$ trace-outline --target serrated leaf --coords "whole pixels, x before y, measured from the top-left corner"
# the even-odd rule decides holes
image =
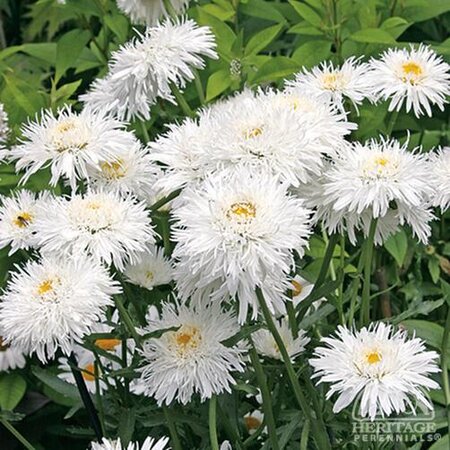
[[[283,28],[285,26],[282,24],[279,24],[266,28],[252,36],[252,37],[247,44],[245,50],[245,55],[250,55],[258,53],[266,47],[276,38]]]
[[[19,375],[14,373],[8,373],[0,376],[0,407],[2,410],[11,411],[17,406],[25,394],[27,385],[25,379]]]
[[[407,235],[403,229],[394,235],[388,238],[384,244],[385,249],[393,256],[396,261],[398,266],[401,267],[405,260],[407,254],[408,246],[408,242]]]
[[[212,74],[209,78],[207,83],[206,94],[206,101],[210,101],[225,91],[231,85],[232,79],[231,81],[230,71],[227,69],[222,69]]]
[[[387,31],[377,28],[368,28],[361,30],[357,31],[348,38],[357,42],[367,43],[386,44],[392,44],[396,43],[395,39]]]

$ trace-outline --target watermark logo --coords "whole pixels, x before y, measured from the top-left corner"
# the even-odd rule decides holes
[[[436,430],[435,415],[434,410],[430,410],[425,403],[417,399],[411,401],[413,406],[408,411],[398,415],[394,415],[389,417],[377,416],[372,420],[367,417],[362,417],[360,413],[360,406],[361,394],[354,404],[352,412],[352,427],[353,441],[356,443],[368,443],[372,442],[385,443],[405,442],[409,443],[424,442],[434,442],[440,439],[441,435]],[[433,404],[425,391],[422,394],[429,404]]]

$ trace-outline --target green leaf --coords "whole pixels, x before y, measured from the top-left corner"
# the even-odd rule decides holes
[[[302,22],[295,25],[288,30],[288,33],[295,34],[305,35],[310,36],[323,36],[324,33],[320,30],[316,28],[311,26],[307,23],[306,22]]]
[[[247,15],[275,22],[283,23],[287,22],[284,17],[271,3],[261,0],[249,0],[247,1],[241,1],[239,7],[239,11]]]
[[[2,410],[11,411],[17,406],[23,397],[26,391],[26,382],[24,378],[17,374],[12,373],[8,373],[0,376],[0,407]]]
[[[438,324],[424,320],[408,320],[401,322],[401,326],[407,329],[411,333],[415,332],[416,335],[427,342],[427,344],[441,351],[444,330],[442,326]],[[450,352],[450,348],[446,350]]]
[[[325,60],[330,56],[331,48],[331,42],[322,40],[318,40],[314,41],[311,41],[304,44],[297,48],[292,56],[292,58],[304,67],[307,68],[314,66]]]
[[[385,249],[393,256],[396,261],[398,266],[401,267],[405,260],[407,252],[408,246],[408,241],[407,236],[404,230],[402,230],[397,233],[389,238],[384,244]]]
[[[64,74],[68,68],[75,67],[77,59],[88,42],[90,38],[90,33],[85,30],[73,29],[61,37],[57,44],[56,59],[56,65],[55,80],[57,83]]]
[[[232,81],[230,75],[229,69],[222,69],[212,74],[209,78],[207,83],[206,94],[206,101],[210,101],[222,93],[230,86]]]
[[[269,61],[263,64],[258,71],[252,81],[252,84],[256,84],[267,81],[276,81],[287,76],[292,74],[300,69],[299,64],[295,61],[289,58],[282,56],[276,56]]]
[[[282,24],[278,24],[273,26],[266,28],[252,36],[252,37],[247,44],[245,50],[245,55],[257,54],[266,47],[276,38],[283,28],[285,26]]]
[[[32,367],[32,373],[42,382],[58,393],[68,398],[73,399],[79,400],[79,394],[76,386],[66,382],[56,376],[47,370],[42,369],[38,367]]]
[[[357,42],[367,43],[386,44],[392,44],[396,43],[395,39],[387,31],[377,28],[368,28],[361,30],[357,31],[348,38]]]
[[[407,20],[411,22],[419,22],[427,20],[433,18],[446,12],[450,11],[450,2],[447,0],[435,0],[431,1],[427,0],[408,0],[402,12],[402,16]]]
[[[55,65],[57,48],[57,43],[28,43],[22,45],[21,51],[31,56],[35,57],[44,61],[51,65]]]
[[[404,19],[400,17],[391,17],[382,22],[381,29],[385,30],[395,39],[399,37],[408,27],[412,25],[412,24],[408,22]]]
[[[436,257],[431,257],[428,261],[428,269],[432,279],[434,283],[437,283],[439,279],[440,275],[440,266],[439,259]]]
[[[448,449],[450,446],[450,435],[448,434],[439,439],[429,447],[429,450],[448,450]]]
[[[120,416],[118,431],[119,436],[125,448],[131,440],[134,432],[136,420],[136,413],[134,409],[123,409],[120,411],[119,418]]]
[[[120,42],[126,41],[129,31],[129,22],[127,18],[123,15],[114,15],[108,14],[102,17],[106,25],[118,38]]]
[[[322,24],[322,20],[321,16],[317,13],[310,7],[303,3],[297,2],[299,1],[289,0],[289,2],[293,7],[298,14],[306,21],[315,27],[319,28]]]

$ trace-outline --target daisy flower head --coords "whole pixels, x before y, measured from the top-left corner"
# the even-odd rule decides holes
[[[330,212],[336,223],[345,218],[350,221],[370,223],[373,218],[385,218],[389,213],[402,225],[407,222],[421,241],[426,242],[430,233],[429,222],[433,217],[427,206],[427,199],[434,191],[429,182],[429,166],[424,155],[417,152],[407,150],[407,142],[402,145],[397,140],[370,140],[364,144],[356,142],[342,150],[323,174],[322,192],[316,200],[323,210]]]
[[[98,167],[89,169],[89,184],[94,189],[99,188],[108,191],[116,191],[124,196],[133,195],[139,198],[145,198],[154,194],[154,184],[158,177],[160,169],[153,163],[147,150],[142,147],[139,141],[135,140],[133,144],[122,152],[117,154],[113,157],[100,163]]]
[[[214,37],[208,27],[199,27],[194,21],[189,19],[178,21],[167,20],[162,23],[147,29],[144,34],[138,33],[137,37],[124,45],[117,51],[113,53],[106,78],[95,82],[90,92],[80,97],[85,103],[88,109],[96,111],[108,110],[122,119],[138,118],[147,120],[150,116],[150,106],[155,103],[157,97],[172,101],[171,83],[183,89],[187,81],[194,79],[194,69],[201,69],[205,66],[204,57],[216,58]]]
[[[367,63],[362,63],[357,59],[350,57],[340,66],[334,66],[332,62],[324,62],[319,66],[314,67],[310,70],[305,69],[301,72],[297,74],[294,80],[287,83],[288,87],[305,91],[336,106],[343,113],[345,113],[344,103],[345,99],[350,100],[356,108],[361,104],[365,98],[372,98],[371,89],[367,76],[369,71],[369,67]]]
[[[435,389],[440,386],[428,376],[440,371],[436,362],[440,356],[435,352],[426,350],[424,343],[420,338],[408,338],[406,331],[396,331],[393,326],[381,322],[357,331],[339,326],[335,337],[322,338],[324,346],[316,348],[310,363],[314,369],[314,377],[319,378],[319,383],[330,383],[331,387],[327,394],[327,399],[337,392],[338,398],[332,410],[337,413],[359,398],[359,411],[361,417],[368,417],[373,421],[378,414],[383,417],[404,412],[410,408],[415,413],[412,400],[416,399],[428,410],[434,409],[424,393],[430,389]]]
[[[94,113],[85,109],[79,114],[72,111],[70,107],[64,107],[55,115],[49,110],[43,110],[39,121],[30,122],[23,127],[23,137],[20,144],[12,148],[10,152],[10,160],[16,160],[16,171],[25,170],[23,182],[40,169],[50,166],[51,170],[51,176],[50,185],[55,186],[60,178],[67,180],[74,191],[78,180],[89,178],[88,168],[100,168],[100,162],[114,158],[117,152],[124,151],[135,142],[134,135],[124,129],[124,124],[101,113]]]
[[[443,112],[446,98],[450,93],[450,66],[428,46],[421,44],[415,49],[412,45],[409,49],[389,49],[381,55],[381,59],[372,59],[370,65],[369,80],[376,99],[390,100],[389,111],[400,110],[405,103],[407,112],[413,109],[415,116],[419,117],[425,113],[431,117],[432,113],[431,106],[436,104]]]
[[[194,120],[189,118],[184,120],[181,124],[171,124],[168,131],[160,136],[153,142],[149,144],[150,157],[155,161],[161,164],[164,169],[164,174],[157,180],[155,188],[167,195],[176,190],[192,183],[196,183],[202,180],[210,170],[209,166],[210,158],[205,150],[211,140],[211,126],[205,118],[198,120]]]
[[[432,174],[431,180],[432,180],[434,187],[433,203],[435,207],[440,207],[443,212],[450,207],[450,147],[446,147],[430,155],[430,159]]]
[[[255,292],[256,286],[261,288],[272,312],[284,312],[285,293],[289,287],[288,275],[293,263],[292,250],[297,251],[301,257],[310,235],[310,211],[303,206],[303,202],[288,193],[288,186],[279,183],[277,179],[266,173],[241,168],[235,171],[226,171],[207,178],[201,186],[186,189],[179,199],[179,206],[173,209],[174,218],[173,237],[178,243],[172,255],[177,262],[176,275],[177,287],[183,299],[195,294],[201,297],[210,295],[212,300],[222,300],[230,296],[239,299],[239,322],[245,322],[249,305],[253,308],[253,319],[257,316],[258,302]]]
[[[102,443],[92,442],[88,450],[168,450],[170,449],[167,446],[169,441],[169,437],[164,437],[157,440],[151,437],[147,437],[141,446],[138,442],[130,442],[127,447],[122,445],[120,439],[114,440],[103,438]]]
[[[8,371],[25,367],[26,363],[25,357],[23,353],[19,348],[6,344],[0,334],[0,373]]]
[[[129,17],[133,23],[144,24],[151,26],[152,25],[156,25],[160,19],[170,17],[170,13],[167,11],[164,0],[117,0],[117,5],[121,11]],[[176,15],[182,14],[188,6],[189,0],[169,0],[170,5]]]
[[[167,303],[163,305],[161,318],[150,322],[146,330],[150,332],[172,328],[177,330],[165,332],[160,338],[151,338],[145,342],[142,350],[143,364],[139,381],[144,395],[155,398],[159,405],[171,403],[174,399],[181,404],[187,404],[194,394],[199,394],[202,402],[216,394],[232,391],[230,387],[234,382],[232,371],[243,372],[242,349],[238,346],[227,347],[222,342],[239,332],[239,325],[231,312],[223,312],[219,303],[189,307],[185,304],[176,306]]]
[[[275,321],[276,326],[285,346],[289,356],[292,360],[294,359],[305,350],[305,346],[310,342],[310,338],[306,336],[306,331],[300,330],[297,337],[295,339],[286,319],[283,318],[279,321]],[[273,336],[267,329],[260,329],[252,334],[253,340],[257,351],[260,355],[275,359],[282,360],[282,356]]]
[[[59,348],[66,354],[70,354],[75,343],[80,343],[85,335],[90,333],[95,323],[103,317],[105,307],[112,304],[111,296],[121,291],[117,283],[112,280],[104,267],[82,254],[62,258],[45,256],[39,261],[30,261],[13,273],[0,301],[0,327],[5,343],[20,347],[25,354],[36,354],[43,363],[52,358]]]
[[[294,109],[272,100],[271,95],[262,94],[250,96],[244,91],[230,100],[214,106],[209,115],[211,137],[205,150],[211,170],[231,168],[243,165],[250,170],[265,170],[294,186],[307,182],[312,178],[319,175],[321,171],[323,155],[329,152],[329,146],[322,145],[320,130],[311,126],[307,119],[307,115],[300,116]]]
[[[10,244],[11,248],[9,252],[10,255],[21,249],[27,250],[36,245],[36,230],[34,225],[42,211],[51,199],[47,192],[37,195],[27,190],[22,190],[15,193],[10,197],[1,197],[0,216],[0,249]]]
[[[159,248],[155,248],[149,253],[144,254],[141,258],[140,262],[136,264],[130,264],[125,267],[124,274],[127,280],[131,283],[137,285],[146,289],[151,290],[156,286],[167,284],[171,282],[173,278],[173,268],[172,263],[169,258],[165,257],[163,249]]]
[[[262,425],[264,420],[264,414],[259,410],[255,410],[253,411],[248,413],[244,415],[244,424],[247,431],[249,435],[253,435]],[[264,427],[263,432],[263,433],[267,433],[267,427]]]
[[[36,222],[36,228],[38,232],[39,244],[44,252],[52,253],[77,254],[85,251],[96,259],[109,265],[113,264],[122,272],[126,263],[137,263],[143,253],[149,250],[155,241],[155,233],[152,227],[151,220],[143,202],[138,202],[132,197],[123,198],[116,192],[100,191],[90,191],[83,195],[75,194],[68,198],[59,197],[52,201],[45,214],[41,215]]]

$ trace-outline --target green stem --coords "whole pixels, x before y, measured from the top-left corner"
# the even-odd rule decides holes
[[[339,285],[338,292],[338,296],[337,303],[340,322],[343,326],[345,323],[345,318],[343,310],[344,298],[344,291],[345,257],[345,235],[341,233],[340,240],[340,267],[343,275],[341,283]]]
[[[209,432],[211,448],[213,450],[219,450],[219,447],[217,431],[217,398],[214,394],[209,401]]]
[[[306,419],[301,435],[300,446],[300,450],[307,450],[308,439],[309,435],[310,427],[310,422],[307,420]]]
[[[250,347],[249,354],[257,379],[260,388],[263,401],[262,408],[263,406],[264,416],[268,430],[270,442],[271,442],[272,450],[278,450],[279,448],[276,432],[276,428],[271,399],[271,394],[267,384],[265,374],[252,340],[250,336],[249,340],[252,346]]]
[[[170,227],[169,220],[170,218],[168,214],[166,218],[166,216],[162,217],[161,222],[162,230],[162,234],[164,250],[164,255],[168,257],[169,256],[171,255],[172,251],[172,244],[170,240]]]
[[[16,428],[12,425],[6,420],[4,419],[0,419],[0,423],[9,431],[13,434],[16,439],[28,450],[35,450],[35,449]]]
[[[275,323],[268,307],[261,289],[257,286],[256,290],[256,294],[262,310],[263,315],[269,330],[273,336],[284,362],[289,379],[294,391],[294,394],[299,405],[306,419],[310,421],[312,428],[315,441],[319,450],[326,450],[331,449],[327,431],[324,424],[321,415],[314,420],[312,417],[309,403],[303,393],[301,388],[295,371],[290,358],[283,341],[276,327]]]
[[[366,325],[370,322],[370,290],[371,278],[372,264],[373,254],[374,240],[377,224],[377,219],[372,219],[367,239],[365,243],[365,248],[362,256],[364,259],[364,278],[362,295],[360,315],[361,326]]]
[[[185,115],[192,118],[196,115],[194,111],[191,108],[185,99],[177,86],[173,83],[172,82],[171,88],[172,92],[174,95],[177,101],[178,106],[180,107]]]
[[[446,322],[443,337],[442,344],[442,348],[441,365],[442,371],[443,389],[445,397],[447,413],[448,431],[449,436],[450,434],[450,385],[448,373],[448,349],[450,333],[450,302],[448,305]]]
[[[332,259],[335,247],[339,238],[339,234],[335,233],[330,236],[326,249],[322,265],[317,279],[314,285],[313,292],[317,290],[324,282],[326,278]]]
[[[126,327],[130,333],[136,344],[140,348],[142,348],[141,340],[141,336],[137,332],[134,325],[132,320],[127,310],[124,305],[121,296],[115,296],[115,304]]]
[[[95,394],[96,402],[98,410],[98,415],[102,432],[103,435],[105,435],[104,411],[103,405],[102,396],[100,392],[100,368],[98,363],[96,359],[94,364],[95,384]]]
[[[286,300],[286,307],[288,318],[289,325],[292,335],[295,340],[298,336],[298,325],[296,317],[296,313],[292,300],[288,300],[287,302]]]
[[[386,131],[386,134],[389,138],[392,133],[399,114],[399,111],[395,110],[393,111],[392,111],[390,115],[389,120]]]
[[[150,140],[150,138],[146,124],[144,121],[140,121],[141,128],[145,142],[143,143],[147,144]]]
[[[150,206],[150,210],[152,211],[156,211],[163,206],[168,203],[175,198],[181,193],[181,189],[178,189],[173,192],[167,196],[157,201],[152,205]]]
[[[197,92],[201,105],[204,105],[205,103],[205,96],[203,87],[202,82],[199,75],[198,71],[194,69],[194,74],[195,76],[194,81]]]
[[[172,419],[170,412],[167,406],[163,406],[163,411],[169,431],[171,438],[173,449],[174,450],[182,450],[182,448],[175,424]]]

